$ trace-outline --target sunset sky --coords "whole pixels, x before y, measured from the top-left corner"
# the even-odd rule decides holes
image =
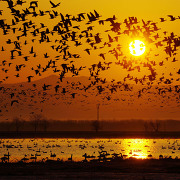
[[[26,16],[25,21],[13,14],[6,1],[0,1],[0,21],[10,26],[10,29],[5,25],[4,30],[0,22],[0,34],[1,39],[0,48],[0,86],[7,88],[9,86],[12,90],[1,90],[0,94],[2,102],[0,109],[3,113],[2,117],[8,116],[9,111],[13,112],[13,116],[21,115],[26,117],[38,108],[37,112],[44,112],[48,118],[61,119],[96,119],[96,104],[101,104],[101,119],[178,119],[179,115],[179,87],[180,69],[179,56],[180,17],[179,10],[180,4],[179,0],[168,0],[160,1],[154,0],[147,2],[142,0],[132,1],[107,0],[101,1],[93,0],[89,1],[79,0],[53,0],[54,4],[62,3],[54,9],[48,0],[39,0],[38,5],[35,9],[36,13]],[[85,18],[78,22],[72,20],[69,26],[69,31],[61,35],[54,30],[58,23],[63,24],[62,16],[66,18],[71,14],[70,18],[77,18],[79,13],[84,13]],[[129,44],[134,40],[140,40],[145,44],[146,50],[142,56],[133,56],[129,50]],[[72,79],[68,80],[73,83],[80,80],[79,87],[75,90],[74,85],[63,84],[63,82],[57,82],[60,75],[63,70],[62,64],[66,64],[71,70],[75,67],[78,74],[73,73],[69,71],[65,73],[64,77]],[[48,98],[43,93],[42,87],[43,83],[48,84],[42,80],[42,82],[36,81],[51,75],[57,75],[57,81],[54,76],[49,78],[50,89]],[[15,5],[17,1],[13,1],[15,6],[13,8],[22,12],[29,8],[30,13],[34,8],[30,7],[31,1],[27,0],[21,5]],[[11,84],[26,82],[25,94],[25,99],[20,97],[20,93],[23,89]],[[95,14],[95,11],[101,16],[92,22],[88,23],[88,15]],[[119,23],[120,30],[116,31],[112,31],[113,25],[109,18],[114,18],[112,23]],[[58,84],[61,90],[57,99],[53,102],[56,97],[54,89]],[[126,22],[130,23],[130,19],[137,18],[137,23],[132,24],[130,29],[128,29]],[[40,42],[42,32],[46,32],[46,38],[45,42]],[[84,90],[88,83],[92,84],[89,92]],[[169,47],[173,48],[170,55],[164,50]],[[126,84],[134,87],[132,91],[127,91]],[[97,77],[103,81],[93,85],[93,81],[97,81]],[[32,86],[33,82],[37,83],[36,92]],[[32,105],[32,109],[28,109],[28,105],[22,102],[27,102]],[[27,36],[22,35],[24,27],[27,31]],[[100,42],[94,42],[97,35],[100,39]],[[67,48],[67,54],[64,56],[63,48]],[[52,62],[47,69],[46,67],[50,61],[54,61],[54,67]],[[28,92],[34,93],[35,100],[30,100],[33,96]],[[75,40],[71,40],[73,32],[76,36]],[[63,88],[66,88],[67,92],[61,95]],[[28,85],[28,77],[30,77],[32,84]],[[14,95],[9,101],[8,99],[14,91]],[[14,100],[18,100],[18,103],[10,104]],[[45,15],[39,15],[41,10]],[[86,80],[81,82],[82,78],[86,78]],[[111,90],[116,86],[117,90]],[[44,99],[38,94],[39,91]],[[27,26],[22,23],[29,23]],[[36,6],[35,2],[31,6]],[[85,37],[87,32],[89,37]],[[66,28],[62,25],[61,29]],[[67,40],[62,39],[66,36]],[[178,45],[174,44],[176,40]],[[150,34],[146,33],[150,30]],[[72,56],[80,56],[77,58]],[[91,76],[91,80],[87,79]],[[77,98],[73,98],[74,94]],[[57,17],[55,14],[57,10]],[[100,24],[102,21],[104,25]]]

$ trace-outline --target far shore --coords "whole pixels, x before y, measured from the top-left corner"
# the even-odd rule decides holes
[[[169,138],[173,139],[173,138],[177,139],[180,138],[180,132],[154,132],[134,131],[123,131],[125,132],[119,131],[100,131],[98,132],[92,131],[51,131],[43,132],[45,131],[32,132],[34,131],[24,132],[25,131],[19,132],[14,132],[16,131],[10,132],[11,131],[7,132],[3,131],[4,132],[0,132],[0,138],[90,138],[127,138],[141,138],[154,139],[165,138]]]

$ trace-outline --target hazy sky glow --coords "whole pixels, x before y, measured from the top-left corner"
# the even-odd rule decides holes
[[[0,23],[0,50],[0,79],[2,87],[8,88],[0,91],[2,103],[0,110],[7,115],[10,109],[14,116],[26,112],[27,117],[38,105],[39,109],[38,112],[45,112],[47,117],[51,117],[57,119],[94,119],[97,103],[101,103],[101,117],[104,119],[131,119],[135,118],[152,119],[164,119],[168,118],[177,119],[179,116],[178,106],[179,102],[179,81],[180,71],[179,66],[180,16],[179,12],[180,0],[169,1],[153,0],[149,2],[142,0],[131,0],[127,1],[111,0],[98,1],[93,0],[89,1],[79,0],[53,0],[54,4],[62,3],[54,9],[48,0],[39,0],[37,7],[29,9],[30,14],[26,16],[24,21],[17,17],[8,6],[7,1],[0,1],[0,22],[7,24],[3,27]],[[129,44],[134,40],[140,40],[145,44],[146,50],[144,54],[136,57],[131,54],[129,50]],[[54,80],[51,76],[49,82],[52,78],[55,83],[50,86],[42,88],[44,83],[37,82],[37,87],[31,85],[38,80],[51,75],[56,75],[58,80]],[[16,0],[13,8],[22,13],[30,7],[31,1],[27,0],[23,5],[16,5]],[[7,84],[21,83],[26,82],[28,88],[22,87],[9,90]],[[88,17],[97,13],[101,16],[90,22]],[[63,23],[69,18],[70,16],[71,22],[67,29]],[[80,21],[73,20],[77,18],[79,13],[84,13]],[[67,83],[61,82],[64,77],[72,78]],[[84,82],[78,82],[74,83],[78,78],[82,79],[81,75],[85,78]],[[26,92],[25,99],[21,98],[22,90]],[[10,104],[14,100],[18,100],[17,106]],[[29,110],[27,104],[32,105],[33,109]],[[13,92],[13,96],[10,101],[8,99]],[[22,35],[25,28],[27,35]],[[21,104],[21,100],[29,103]],[[47,98],[43,93],[49,93]],[[62,30],[59,34],[57,29]],[[46,39],[41,41],[42,36]],[[60,109],[62,114],[58,115]],[[45,15],[40,15],[41,11]],[[32,6],[36,6],[35,2]],[[26,81],[32,81],[32,83]]]

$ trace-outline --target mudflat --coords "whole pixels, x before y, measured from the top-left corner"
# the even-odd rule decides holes
[[[53,160],[42,162],[37,162],[25,163],[21,162],[15,163],[0,163],[0,179],[60,179],[64,179],[68,178],[73,179],[180,179],[180,159],[137,159],[131,158],[131,159],[103,162],[73,162],[53,161]]]

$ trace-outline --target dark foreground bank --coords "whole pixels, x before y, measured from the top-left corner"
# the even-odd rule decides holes
[[[21,163],[23,162],[15,163],[0,163],[0,179],[59,179],[68,179],[66,178],[73,179],[180,179],[180,159],[163,159],[159,160],[155,159],[147,160],[129,159],[125,159],[127,160],[123,160],[111,162],[69,162],[53,161],[43,162]]]
[[[54,132],[56,131],[48,132],[41,132],[43,131],[37,132],[16,132],[12,131],[14,132],[0,132],[0,138],[180,138],[180,132],[146,132],[142,131],[138,132],[128,131],[124,132],[120,131],[101,131],[97,132],[91,131],[62,131]]]

